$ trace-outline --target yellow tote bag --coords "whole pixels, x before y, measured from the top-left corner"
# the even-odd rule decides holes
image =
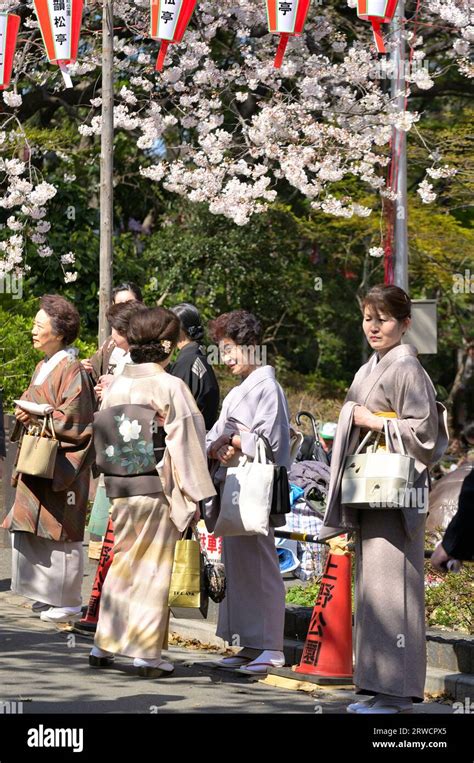
[[[176,611],[182,608],[199,610],[203,617],[207,617],[208,603],[208,598],[205,590],[203,572],[203,567],[199,541],[190,539],[178,540],[175,547],[174,559],[169,594],[168,603],[175,616],[180,613]],[[184,616],[190,617],[189,613]]]

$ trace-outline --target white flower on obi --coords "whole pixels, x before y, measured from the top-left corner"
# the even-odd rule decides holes
[[[130,421],[129,419],[124,419],[119,428],[119,431],[122,437],[124,442],[130,442],[131,439],[138,439],[142,427],[137,420]]]
[[[112,444],[105,449],[105,453],[109,458],[114,456],[114,447]]]

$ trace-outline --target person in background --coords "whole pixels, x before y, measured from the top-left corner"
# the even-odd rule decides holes
[[[93,356],[89,359],[83,359],[81,362],[84,368],[90,375],[95,384],[101,384],[101,377],[112,373],[115,366],[123,357],[124,351],[116,345],[112,336],[109,336]],[[139,287],[132,282],[124,282],[115,287],[112,292],[112,304],[118,304],[133,300],[143,303],[142,293]]]
[[[285,394],[276,379],[274,367],[259,362],[263,326],[254,315],[244,310],[237,310],[220,316],[209,324],[212,340],[219,343],[220,355],[234,377],[241,377],[241,383],[230,391],[224,400],[219,418],[207,435],[208,454],[218,469],[212,469],[217,491],[222,491],[226,477],[226,467],[237,465],[242,454],[254,459],[259,436],[266,439],[276,465],[290,467],[291,459],[289,411]],[[225,657],[214,666],[226,670],[240,670],[247,675],[266,674],[269,668],[284,666],[283,640],[285,611],[285,588],[281,576],[273,529],[286,523],[285,517],[271,516],[269,536],[259,535],[223,537],[223,560],[226,572],[227,588],[226,596],[219,608],[217,635],[232,645],[237,638],[242,650],[235,656]],[[212,524],[204,512],[209,531],[213,530]]]
[[[169,372],[173,375],[182,379],[190,389],[203,416],[207,430],[211,429],[217,419],[219,403],[219,387],[215,373],[206,356],[205,349],[200,343],[204,336],[204,330],[199,312],[194,305],[187,303],[181,303],[172,308],[172,312],[177,316],[180,322],[180,333],[178,343],[179,354],[174,362],[169,365]]]
[[[326,454],[328,461],[329,465],[331,461],[331,456],[333,444],[336,432],[337,424],[333,422],[326,422],[321,429],[319,434],[322,447]]]
[[[440,572],[447,572],[449,562],[463,561],[474,562],[474,465],[470,472],[463,481],[458,503],[458,510],[452,519],[446,530],[442,541],[438,544],[431,557],[431,565]],[[460,565],[455,565],[454,569],[459,569]]]
[[[59,442],[53,478],[49,479],[20,473],[15,476],[16,490],[14,505],[2,524],[12,535],[12,591],[33,600],[33,611],[41,611],[41,619],[52,622],[66,622],[81,618],[83,563],[83,540],[89,489],[90,469],[94,456],[92,445],[92,425],[96,402],[90,379],[83,367],[67,349],[78,335],[80,323],[79,314],[71,303],[59,295],[44,295],[34,320],[32,335],[34,348],[45,355],[37,365],[30,384],[17,403],[15,415],[22,429],[42,421],[42,417],[50,413],[53,421],[54,432]],[[52,435],[48,424],[47,433]]]

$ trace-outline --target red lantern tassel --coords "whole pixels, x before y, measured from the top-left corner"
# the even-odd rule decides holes
[[[165,57],[168,48],[169,42],[164,39],[161,43],[160,49],[157,58],[155,69],[157,71],[162,71]]]
[[[381,25],[379,21],[372,19],[371,21],[373,30],[374,38],[376,46],[378,52],[384,54],[386,53],[386,51],[381,31]]]
[[[274,68],[280,68],[282,64],[289,37],[289,34],[283,33],[281,35],[274,62]]]

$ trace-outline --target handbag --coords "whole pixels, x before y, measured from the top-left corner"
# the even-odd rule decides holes
[[[208,596],[205,585],[203,557],[201,553],[199,541],[189,538],[183,538],[176,542],[168,600],[168,605],[172,610],[175,617],[183,616],[189,618],[193,610],[196,616],[207,617],[208,607]]]
[[[267,438],[262,435],[258,435],[264,442],[266,449],[266,454],[269,461],[273,462],[274,475],[272,499],[271,506],[270,515],[282,515],[291,512],[290,488],[287,470],[285,466],[279,466],[274,463],[273,451]]]
[[[201,547],[201,551],[204,563],[203,571],[205,588],[208,595],[211,600],[216,603],[220,603],[225,598],[226,590],[226,579],[224,563],[211,560],[206,550]],[[200,544],[200,539],[195,527],[193,527],[193,532],[196,539]]]
[[[371,452],[361,453],[374,431],[370,430],[359,445],[355,454],[346,456],[341,486],[341,504],[360,509],[390,509],[415,507],[417,501],[411,501],[414,478],[415,459],[407,455],[400,433],[396,419],[391,419],[399,444],[400,454],[390,450],[390,439],[387,420],[384,421],[384,427],[386,451],[376,450],[381,434],[377,433],[376,441]]]
[[[53,420],[51,415],[44,416],[43,425],[41,431],[37,433],[38,427],[29,427],[28,431],[23,435],[20,448],[16,469],[19,473],[47,479],[53,478],[59,443],[56,437],[53,424]],[[46,434],[46,425],[48,422],[52,433],[51,437]]]
[[[274,465],[266,463],[264,441],[260,437],[257,442],[255,459],[251,461],[244,455],[240,457],[238,466],[227,468],[226,475],[220,503],[220,511],[214,529],[214,535],[224,537],[229,536],[262,535],[267,536],[269,532],[269,518],[273,497]]]

